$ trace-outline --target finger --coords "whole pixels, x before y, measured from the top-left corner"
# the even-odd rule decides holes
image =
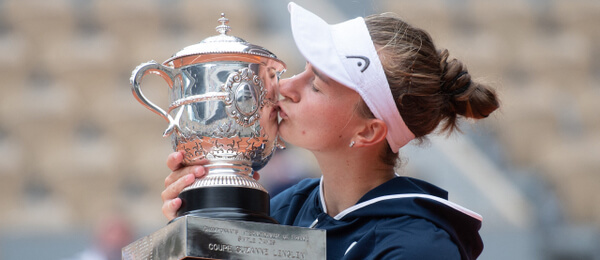
[[[165,201],[171,200],[177,197],[182,190],[186,187],[190,185],[194,182],[195,178],[196,177],[192,174],[187,174],[181,178],[166,187],[164,191],[161,193],[161,197],[164,203]]]
[[[177,211],[178,211],[182,204],[182,200],[180,198],[176,198],[171,200],[163,202],[162,211],[164,216],[170,221],[176,217],[177,217]]]
[[[169,155],[167,159],[167,167],[173,171],[175,171],[183,167],[184,166],[183,161],[184,156],[183,151],[178,151],[180,152],[174,152]]]
[[[206,171],[204,167],[200,166],[190,166],[175,171],[168,175],[165,179],[165,188],[169,186],[183,177],[189,174],[193,174],[196,178],[200,178],[206,175]]]
[[[191,165],[205,165],[209,163],[208,159],[204,158],[200,160],[195,159],[197,160],[193,160],[188,164]]]
[[[257,182],[260,178],[260,176],[259,172],[255,171],[254,170],[252,178],[253,177]]]

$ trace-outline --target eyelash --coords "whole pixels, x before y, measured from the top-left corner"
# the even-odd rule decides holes
[[[311,84],[312,91],[313,90],[315,92],[320,92],[320,90],[316,88],[315,84],[314,83],[313,81]]]

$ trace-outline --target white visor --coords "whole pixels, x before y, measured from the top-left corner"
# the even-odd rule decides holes
[[[287,6],[291,16],[291,27],[293,36],[298,49],[308,62],[314,67],[332,79],[356,91],[360,95],[376,118],[384,121],[388,129],[387,140],[393,152],[397,153],[400,148],[408,143],[415,137],[405,124],[396,106],[382,66],[366,25],[364,19],[360,17],[337,24],[330,25],[316,15],[292,2]]]

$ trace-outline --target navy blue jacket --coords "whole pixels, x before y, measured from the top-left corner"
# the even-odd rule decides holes
[[[271,201],[271,216],[282,224],[305,227],[312,227],[327,230],[327,259],[475,259],[482,252],[483,244],[478,232],[481,225],[481,216],[447,200],[447,192],[422,180],[406,177],[397,177],[368,192],[353,206],[334,217],[328,215],[322,201],[320,179],[306,179],[276,196]]]

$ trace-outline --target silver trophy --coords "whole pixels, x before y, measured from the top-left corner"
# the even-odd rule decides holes
[[[266,190],[252,178],[253,172],[263,167],[281,143],[277,135],[277,118],[276,103],[278,96],[277,86],[279,78],[285,69],[285,64],[268,50],[227,34],[230,29],[222,13],[217,28],[219,34],[182,49],[162,64],[151,62],[142,64],[133,71],[131,81],[134,95],[140,103],[167,120],[168,126],[163,136],[171,136],[174,150],[185,151],[184,163],[190,164],[203,160],[209,174],[180,193],[183,202],[176,219],[163,228],[128,245],[122,251],[122,257],[127,260],[172,259],[326,259],[325,230],[279,225],[269,215],[269,196]],[[170,98],[169,109],[164,110],[148,100],[141,91],[141,79],[148,74],[158,74],[168,83]]]
[[[133,94],[140,103],[166,120],[169,124],[163,136],[171,136],[174,151],[185,151],[184,164],[191,164],[206,159],[205,167],[208,171],[206,177],[197,180],[178,195],[184,201],[177,216],[190,215],[206,217],[267,222],[275,222],[269,216],[269,195],[263,186],[253,179],[253,172],[263,168],[275,150],[283,145],[277,135],[277,116],[276,103],[279,95],[277,87],[280,76],[285,70],[285,64],[265,48],[251,44],[238,37],[227,35],[230,30],[227,18],[222,14],[216,29],[219,34],[182,49],[162,64],[152,61],[139,65],[132,73],[131,81]],[[146,98],[141,90],[142,78],[149,74],[158,74],[168,83],[170,105],[165,111]]]

